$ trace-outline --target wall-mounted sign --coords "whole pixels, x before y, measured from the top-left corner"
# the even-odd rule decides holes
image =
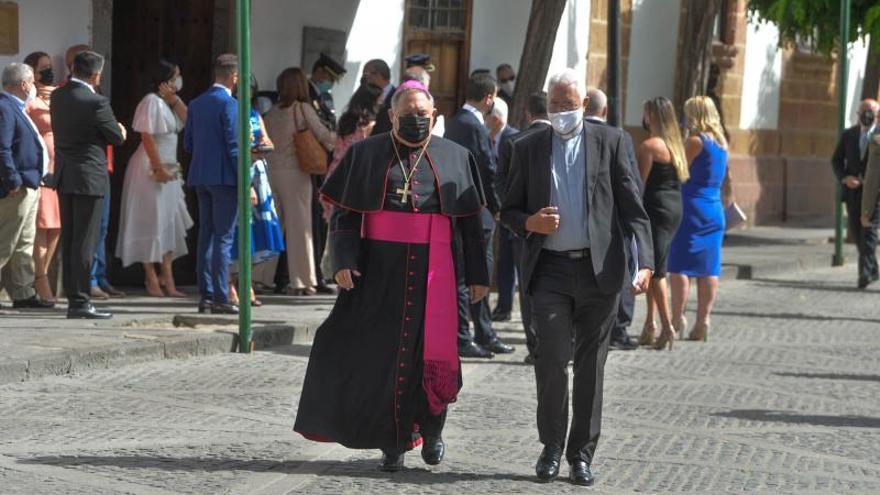
[[[19,51],[19,37],[18,4],[14,2],[4,2],[0,1],[0,54],[7,55],[16,55]]]

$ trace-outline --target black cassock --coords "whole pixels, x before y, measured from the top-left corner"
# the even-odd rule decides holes
[[[316,332],[298,409],[294,430],[311,440],[336,442],[350,448],[370,448],[405,451],[420,443],[420,432],[436,436],[442,429],[446,411],[432,416],[423,386],[425,327],[425,308],[429,252],[428,245],[373,240],[361,236],[363,216],[383,211],[442,215],[449,218],[464,255],[463,269],[468,284],[490,285],[479,213],[485,202],[476,166],[468,150],[444,138],[433,137],[413,176],[412,193],[405,202],[398,191],[405,183],[394,150],[395,146],[408,171],[422,150],[395,145],[389,133],[373,136],[352,146],[324,187],[321,195],[335,205],[330,236],[333,273],[345,268],[359,271],[354,290],[341,292],[329,316]],[[459,372],[456,391],[462,386]],[[454,325],[450,339],[456,339]]]

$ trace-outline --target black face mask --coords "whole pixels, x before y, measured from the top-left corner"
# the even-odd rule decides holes
[[[421,143],[429,137],[431,120],[430,117],[417,116],[412,115],[398,117],[398,134],[400,138],[411,143]]]
[[[875,113],[871,110],[866,110],[860,114],[860,121],[863,126],[868,127],[874,124],[876,117]]]
[[[44,85],[52,85],[54,82],[54,73],[52,67],[47,67],[39,72],[39,82]]]

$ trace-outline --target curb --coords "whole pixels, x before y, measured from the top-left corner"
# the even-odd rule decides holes
[[[721,278],[728,279],[751,280],[815,269],[831,267],[831,254],[825,253],[810,255],[802,255],[783,262],[777,261],[769,261],[762,263],[737,263],[723,264]],[[846,265],[851,262],[852,255],[844,259]]]
[[[230,330],[216,330],[210,333],[192,334],[160,340],[127,342],[91,348],[87,350],[51,353],[25,360],[0,363],[0,384],[17,383],[49,376],[57,376],[94,370],[113,368],[166,359],[185,359],[190,357],[235,352],[240,344],[237,332]],[[268,324],[253,328],[252,340],[257,350],[282,345],[311,343],[315,330],[307,325]],[[200,326],[207,324],[187,315],[186,320]],[[223,319],[223,325],[238,322]],[[215,318],[208,321],[213,325],[218,324]]]

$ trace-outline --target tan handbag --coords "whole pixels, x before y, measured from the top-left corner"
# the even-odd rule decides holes
[[[325,175],[328,171],[328,155],[327,151],[317,138],[314,133],[308,126],[304,118],[301,101],[293,105],[293,112],[295,131],[293,138],[296,156],[298,161],[299,167],[305,173],[316,175]],[[296,109],[299,109],[300,119],[297,119],[297,115]],[[301,122],[306,124],[302,127],[298,124]]]

